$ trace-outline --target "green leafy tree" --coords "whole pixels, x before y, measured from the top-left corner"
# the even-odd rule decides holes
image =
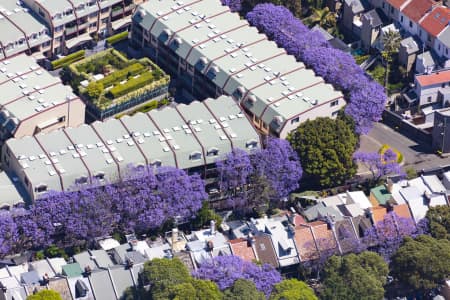
[[[357,137],[354,133],[350,123],[340,118],[335,119],[325,118],[318,118],[312,121],[309,120],[303,123],[295,130],[288,135],[288,139],[291,144],[293,149],[298,153],[304,172],[304,181],[308,181],[323,187],[337,186],[345,183],[346,180],[354,176],[356,172],[356,166],[353,160],[353,154],[357,144]]]
[[[219,227],[222,222],[222,218],[217,214],[216,214],[214,210],[210,208],[209,203],[208,201],[204,201],[202,204],[202,208],[198,211],[197,215],[193,222],[193,223],[196,228],[200,228],[204,226],[208,226],[209,225],[211,220],[214,220],[216,223],[216,227]]]
[[[252,281],[241,279],[237,279],[234,283],[230,288],[224,291],[224,299],[229,300],[246,300],[250,299],[255,300],[265,300],[266,298],[263,292],[258,291],[255,285]]]
[[[192,279],[190,282],[180,284],[173,286],[170,290],[170,294],[169,298],[176,300],[201,300],[205,299],[212,300],[222,300],[222,294],[217,286],[214,282],[207,280]]]
[[[318,8],[312,8],[312,15],[305,20],[306,23],[311,26],[318,25],[323,28],[327,30],[332,29],[336,27],[336,17],[334,13],[330,11],[331,10],[327,7],[326,7],[322,9]]]
[[[53,290],[42,290],[32,295],[27,296],[27,300],[62,300],[62,299],[61,295],[57,292]]]
[[[151,284],[150,293],[153,300],[160,299],[168,299],[170,294],[170,289],[174,286],[182,284],[189,283],[192,278],[187,268],[178,258],[170,259],[162,259],[157,258],[145,263],[142,275],[144,282]]]
[[[90,82],[86,88],[86,92],[90,99],[98,99],[103,92],[104,89],[103,84],[95,81],[91,82]]]
[[[384,80],[385,87],[387,87],[390,68],[390,66],[393,60],[393,55],[399,51],[399,50],[401,39],[400,33],[397,31],[389,30],[383,34],[382,40],[383,46],[382,56],[386,64],[385,82]]]
[[[305,282],[294,279],[287,279],[275,285],[271,295],[270,300],[316,300],[318,299],[314,292]]]
[[[415,240],[409,237],[405,238],[404,243],[398,250],[392,259],[392,274],[402,283],[416,291],[420,291],[424,293],[427,291],[437,287],[442,281],[450,275],[450,241],[443,239],[436,239],[430,236],[423,235],[416,238]]]
[[[343,257],[333,256],[326,263],[323,273],[323,288],[320,293],[321,299],[336,299],[357,300],[361,299],[374,300],[382,299],[384,294],[384,286],[388,272],[388,266],[381,256],[373,252],[365,252],[358,254],[351,254]]]
[[[429,222],[430,232],[432,236],[438,239],[450,239],[450,207],[446,205],[444,206],[440,206],[430,207],[426,215]]]

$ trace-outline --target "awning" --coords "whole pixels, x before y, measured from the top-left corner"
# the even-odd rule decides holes
[[[129,18],[125,18],[113,22],[112,24],[112,28],[114,31],[119,29],[120,28],[125,26],[131,24],[131,19]]]
[[[90,33],[86,33],[79,36],[66,41],[65,42],[66,47],[69,49],[74,47],[84,42],[86,42],[92,40],[92,37],[88,34]]]

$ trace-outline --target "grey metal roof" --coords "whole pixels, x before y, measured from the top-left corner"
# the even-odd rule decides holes
[[[22,54],[0,62],[0,88],[2,92],[2,97],[0,97],[0,103],[2,110],[7,112],[9,118],[16,118],[18,123],[23,120],[47,111],[60,104],[77,98],[73,93],[71,88],[62,84],[59,78],[53,76],[45,70],[40,67],[32,57]]]
[[[76,180],[82,177],[93,177],[103,172],[106,182],[115,182],[119,177],[118,167],[120,167],[120,176],[125,177],[131,164],[135,166],[156,163],[163,166],[177,166],[181,168],[189,168],[203,166],[205,162],[212,163],[230,151],[232,146],[249,151],[260,146],[259,136],[235,101],[225,95],[215,99],[208,99],[202,103],[194,102],[190,105],[181,105],[177,108],[169,107],[159,111],[152,111],[146,114],[140,113],[120,120],[112,119],[105,122],[96,122],[90,125],[83,125],[77,128],[70,128],[20,139],[11,139],[6,142],[13,156],[17,158],[23,167],[15,173],[26,175],[33,187],[43,184],[47,185],[49,190],[57,190],[73,188]],[[219,155],[207,155],[217,149]],[[59,176],[62,180],[63,186],[61,187]],[[23,176],[19,176],[23,183]]]
[[[68,0],[60,0],[56,1],[52,0],[35,0],[33,1],[41,5],[53,18],[52,22],[56,26],[67,23],[71,21],[75,20],[75,16],[73,12],[69,15],[63,15],[64,12],[68,11],[73,10],[72,6]],[[59,19],[55,16],[60,15]]]
[[[108,270],[99,270],[91,273],[89,280],[96,300],[113,300],[118,298],[115,295],[114,288]]]
[[[351,7],[353,13],[356,14],[363,12],[365,9],[363,3],[359,0],[345,0],[345,3],[350,7]]]
[[[418,52],[419,51],[419,47],[417,41],[414,37],[410,36],[410,37],[404,39],[400,42],[401,46],[405,48],[407,53],[409,54]]]
[[[93,259],[99,268],[107,268],[113,266],[114,264],[108,254],[105,250],[89,250],[90,253],[93,258]]]
[[[284,49],[279,49],[274,42],[268,41],[266,36],[259,33],[244,20],[240,19],[238,14],[230,13],[228,8],[221,5],[219,1],[211,0],[192,1],[184,3],[164,0],[155,3],[151,2],[143,3],[133,17],[134,21],[175,51],[175,53],[202,72],[227,94],[232,95],[240,87],[244,95],[254,97],[252,104],[248,104],[245,97],[243,105],[253,113],[259,117],[262,110],[270,106],[273,113],[263,117],[263,121],[277,131],[281,130],[281,126],[273,126],[272,117],[280,115],[284,122],[289,119],[332,99],[343,97],[341,93],[324,83],[320,77],[315,77],[314,72],[310,70],[302,70],[304,66],[302,62],[297,62],[293,56],[287,55]],[[289,98],[294,99],[300,91],[308,100],[303,101],[303,96],[299,96],[300,101],[281,101]],[[316,89],[306,84],[318,80]],[[290,83],[286,86],[281,85],[281,77],[286,80]],[[281,102],[271,105],[271,102],[277,99]]]
[[[31,10],[22,4],[22,2],[13,0],[3,0],[0,5],[0,14],[3,16],[4,20],[9,22],[16,27],[19,27],[25,34],[31,47],[41,44],[51,39],[48,33],[48,30],[45,24],[38,19]],[[6,45],[3,40],[4,34],[12,34],[9,32],[2,31],[2,38],[0,38],[3,44]],[[23,33],[17,35],[13,41],[17,40],[23,37]],[[12,41],[7,39],[4,41]]]
[[[132,277],[131,270],[127,268],[127,269],[122,266],[119,267],[111,268],[110,271],[111,278],[113,282],[115,288],[116,294],[118,299],[122,299],[122,297],[126,289],[133,286],[133,281]]]
[[[90,258],[92,257],[91,256],[87,251],[83,251],[85,252],[82,252],[73,256],[74,260],[79,263],[81,267],[83,270],[87,267],[90,267],[91,270],[93,270],[97,268],[97,266],[94,260]]]
[[[437,37],[440,42],[448,48],[450,48],[450,28],[449,26],[445,26],[447,27],[442,31],[439,33],[438,37]]]
[[[16,183],[12,181],[12,179],[4,172],[0,172],[0,207],[3,207],[7,206],[12,207],[20,203],[23,203],[23,200],[18,191]]]
[[[382,25],[383,23],[380,17],[375,9],[373,9],[369,11],[365,13],[364,13],[362,17],[368,20],[370,25],[372,26],[372,28],[378,27]]]

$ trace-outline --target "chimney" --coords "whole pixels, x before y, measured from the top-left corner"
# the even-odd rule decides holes
[[[215,235],[216,232],[215,227],[215,222],[216,221],[212,220],[210,222],[210,233],[211,235]]]
[[[172,238],[171,236],[172,242],[172,248],[173,246],[178,240],[178,230],[177,228],[173,228],[172,231]]]

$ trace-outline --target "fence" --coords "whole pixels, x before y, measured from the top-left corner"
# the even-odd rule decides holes
[[[410,139],[415,141],[419,143],[423,143],[431,146],[432,138],[431,134],[426,131],[416,127],[412,124],[405,120],[401,116],[390,111],[385,110],[383,113],[383,123],[393,128],[398,131],[402,134]]]

